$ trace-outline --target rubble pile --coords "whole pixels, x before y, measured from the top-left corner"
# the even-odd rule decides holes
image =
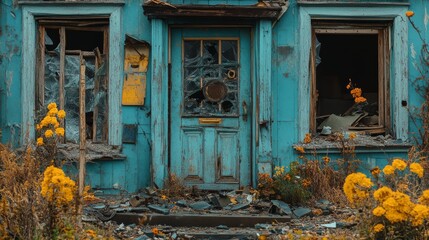
[[[143,192],[135,195],[118,197],[104,197],[93,203],[86,205],[84,212],[83,221],[107,227],[114,228],[115,236],[119,239],[251,239],[281,239],[280,236],[287,235],[308,236],[304,234],[322,237],[328,234],[335,234],[342,231],[348,236],[353,236],[354,218],[355,214],[351,208],[340,208],[327,200],[319,200],[310,207],[300,206],[292,206],[280,200],[262,200],[257,198],[257,191],[245,190],[210,192],[199,191],[188,194],[183,197],[168,197],[153,188],[148,188]]]

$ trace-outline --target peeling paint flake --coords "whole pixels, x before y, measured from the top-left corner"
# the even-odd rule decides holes
[[[414,60],[416,57],[416,53],[414,45],[414,43],[411,43],[410,48],[411,54],[411,56]]]
[[[427,10],[427,8],[425,8],[424,21],[425,28],[427,31],[427,25],[429,21],[429,16]]]

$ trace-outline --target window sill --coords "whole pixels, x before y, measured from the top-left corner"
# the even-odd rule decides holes
[[[86,158],[87,162],[92,161],[115,160],[122,160],[127,159],[125,155],[121,153],[121,146],[114,146],[101,143],[94,143],[88,142],[86,145]],[[59,154],[67,161],[75,161],[79,160],[79,144],[69,143],[59,145],[58,150]]]
[[[410,143],[395,139],[388,135],[386,136],[377,136],[357,135],[355,139],[349,141],[348,146],[355,146],[355,153],[385,153],[389,152],[406,153],[413,146]],[[314,137],[310,143],[305,144],[301,142],[294,145],[294,147],[300,146],[303,147],[306,153],[341,153],[341,143],[337,141],[330,139],[329,136],[318,136]]]

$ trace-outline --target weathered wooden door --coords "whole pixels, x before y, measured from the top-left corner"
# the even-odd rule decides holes
[[[249,185],[251,179],[250,175],[251,151],[251,105],[250,44],[250,30],[243,28],[207,28],[203,29],[195,28],[173,28],[171,33],[171,78],[170,101],[170,171],[183,179],[187,185],[196,185],[202,189],[234,189],[241,185]]]

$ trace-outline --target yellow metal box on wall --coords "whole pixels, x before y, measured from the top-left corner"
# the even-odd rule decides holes
[[[147,70],[149,59],[149,50],[150,46],[147,42],[138,40],[128,35],[126,36],[125,47],[124,69],[125,73],[124,82],[122,94],[122,105],[129,105],[140,106],[144,105],[144,103],[146,92],[146,78]]]

